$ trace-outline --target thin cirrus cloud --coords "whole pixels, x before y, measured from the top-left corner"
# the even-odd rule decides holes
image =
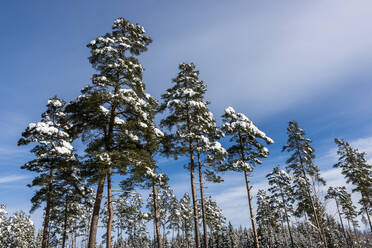
[[[25,179],[29,178],[29,176],[21,175],[13,175],[9,176],[6,176],[0,177],[0,184],[11,183],[24,180]]]
[[[157,48],[157,53],[165,49],[169,51],[167,60],[175,62],[182,58],[197,62],[201,71],[201,78],[208,83],[208,93],[213,105],[222,109],[228,104],[240,106],[242,104],[258,117],[264,117],[285,110],[295,103],[300,103],[325,92],[330,92],[342,84],[353,83],[343,81],[342,78],[367,65],[372,59],[372,27],[369,23],[372,12],[372,1],[304,1],[300,3],[284,4],[270,3],[274,5],[278,4],[277,9],[259,5],[254,6],[250,3],[242,4],[241,9],[255,8],[258,13],[241,11],[231,15],[221,15],[225,18],[216,19],[193,28],[193,33],[185,31],[184,35],[164,43],[164,47]]]

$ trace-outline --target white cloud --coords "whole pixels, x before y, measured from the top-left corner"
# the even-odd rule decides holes
[[[231,11],[231,6],[226,5],[226,14],[220,13],[223,18],[213,19],[207,23],[203,22],[199,25],[192,28],[192,32],[185,26],[186,31],[180,36],[163,44],[162,51],[167,48],[169,59],[173,63],[178,63],[180,59],[196,61],[201,71],[201,78],[205,80],[208,85],[208,93],[214,106],[221,110],[228,104],[242,108],[256,117],[263,117],[283,110],[295,103],[302,103],[321,93],[329,91],[340,86],[341,82],[340,78],[353,72],[361,64],[371,61],[372,39],[372,26],[370,25],[372,13],[372,1],[343,1],[322,1],[300,2],[288,4],[270,3],[274,6],[241,2],[233,6],[241,11]]]
[[[5,183],[9,183],[18,181],[23,180],[27,178],[28,178],[28,176],[20,175],[11,175],[13,176],[8,176],[0,177],[0,184]]]

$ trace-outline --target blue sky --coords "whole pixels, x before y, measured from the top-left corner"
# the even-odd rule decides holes
[[[322,1],[242,1],[165,1],[124,1],[120,0],[102,1],[21,1],[0,1],[0,27],[2,35],[0,41],[0,73],[1,77],[0,106],[0,191],[1,201],[7,204],[10,210],[29,210],[32,190],[24,186],[32,180],[32,174],[18,168],[31,158],[27,148],[20,148],[15,145],[27,123],[38,121],[48,98],[57,95],[69,101],[79,94],[80,89],[89,83],[93,71],[87,59],[89,52],[85,45],[91,40],[109,31],[115,18],[122,17],[144,26],[153,41],[148,51],[139,58],[145,68],[144,80],[150,93],[157,97],[171,86],[171,79],[176,75],[178,64],[182,62],[194,62],[200,71],[200,77],[208,86],[207,98],[211,101],[211,110],[218,119],[226,107],[232,106],[239,112],[243,112],[277,142],[270,147],[271,155],[252,175],[253,190],[266,187],[265,175],[277,164],[283,164],[288,155],[280,152],[286,140],[286,128],[289,120],[296,120],[313,140],[318,164],[329,185],[344,184],[343,179],[332,166],[336,159],[334,137],[344,138],[363,151],[372,153],[372,32],[372,2],[367,0],[355,1],[340,0]],[[226,182],[219,185],[208,185],[207,191],[218,200],[228,218],[236,225],[248,225],[248,211],[243,175],[230,173],[226,175]],[[170,182],[179,196],[189,189],[188,173],[183,169],[184,162],[161,159],[160,167],[170,175]],[[39,210],[32,216],[37,224],[41,224],[41,214]]]

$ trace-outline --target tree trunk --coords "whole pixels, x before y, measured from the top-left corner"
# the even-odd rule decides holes
[[[68,208],[68,202],[67,199],[65,203],[64,216],[64,222],[63,229],[62,244],[62,248],[65,248],[65,245],[67,233],[67,222],[68,216],[67,212]]]
[[[368,209],[364,203],[364,209],[366,213],[370,228],[370,229],[372,233],[372,224],[371,219],[369,214]]]
[[[53,179],[53,168],[51,168],[50,171],[48,184],[47,201],[45,210],[44,223],[43,229],[42,244],[41,248],[47,248],[48,244],[49,236],[48,230],[49,228],[49,224],[51,205],[51,194]]]
[[[360,248],[361,247],[360,244],[359,236],[357,230],[356,226],[353,222],[353,229],[357,244],[357,247]]]
[[[283,222],[281,222],[282,230],[284,237],[286,247],[288,247],[288,243],[286,231],[284,226]]]
[[[248,176],[247,168],[244,168],[244,173],[246,185],[247,194],[248,196],[248,200],[249,206],[250,216],[254,238],[255,247],[258,248],[259,248],[258,236],[255,222],[254,218],[254,214],[252,205],[252,201],[251,196],[249,183]],[[239,138],[239,142],[241,155],[241,159],[243,162],[247,162],[244,160],[246,160],[244,154],[244,146],[242,137],[240,133],[238,134]]]
[[[192,195],[193,207],[194,216],[195,236],[195,242],[196,248],[200,248],[200,238],[199,225],[198,216],[197,201],[195,185],[195,181],[194,176],[195,172],[194,155],[194,150],[192,141],[192,137],[188,139],[189,145],[190,166],[190,179]],[[191,132],[190,119],[189,109],[187,109],[187,124],[188,134],[192,133]]]
[[[159,217],[158,200],[156,187],[154,179],[152,183],[153,198],[154,216],[154,224],[156,235],[156,240],[157,246],[158,248],[162,248],[162,243],[160,231],[159,222]]]
[[[198,161],[199,177],[200,195],[201,199],[202,215],[203,226],[204,242],[204,248],[208,248],[208,235],[207,230],[206,215],[205,204],[204,200],[203,183],[202,168],[201,163],[200,154],[199,151],[197,155],[198,157]]]
[[[93,209],[91,224],[88,244],[88,248],[95,248],[96,246],[96,237],[98,224],[99,214],[100,207],[103,193],[104,186],[106,175],[101,175],[101,177],[98,183],[98,185],[96,197]]]
[[[290,238],[291,242],[291,247],[294,248],[294,244],[291,228],[290,226],[288,214],[285,200],[284,199],[284,195],[281,188],[280,187],[282,199],[283,202],[284,210],[285,215],[288,228]]]
[[[339,209],[339,204],[337,200],[338,199],[335,199],[336,203],[337,210],[338,214],[342,229],[345,239],[347,245],[348,241],[346,233],[343,222],[341,215],[341,213]]]
[[[166,228],[165,224],[161,225],[163,226],[163,246],[166,246]]]
[[[312,239],[310,231],[308,227],[307,222],[309,222],[307,216],[306,212],[305,214],[305,223],[304,223],[307,230],[309,243],[310,247],[310,248],[314,247],[312,245]]]
[[[108,210],[108,216],[107,233],[106,232],[107,236],[106,248],[111,248],[111,234],[113,218],[113,214],[112,199],[111,179],[111,174],[110,169],[107,174],[107,194],[108,200],[107,204]]]
[[[251,196],[249,183],[247,169],[244,169],[244,173],[246,185],[247,192],[248,196],[248,200],[249,206],[250,216],[252,227],[253,232],[254,236],[255,247],[258,248],[259,248],[258,236],[256,228],[256,226],[254,218],[254,214],[253,209]]]

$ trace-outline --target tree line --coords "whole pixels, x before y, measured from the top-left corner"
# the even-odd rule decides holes
[[[152,41],[141,25],[131,23],[123,18],[117,18],[112,27],[112,31],[91,41],[87,46],[91,53],[89,61],[95,70],[90,84],[81,90],[81,95],[69,102],[55,96],[49,100],[39,122],[29,124],[17,145],[31,145],[34,159],[24,164],[21,168],[36,173],[35,177],[29,186],[37,188],[32,200],[32,211],[45,205],[43,227],[36,240],[27,242],[26,246],[16,243],[15,247],[67,247],[77,247],[76,241],[79,236],[84,247],[93,248],[97,246],[97,233],[100,222],[106,231],[102,239],[106,247],[256,247],[368,247],[370,233],[359,230],[357,216],[363,216],[372,231],[371,219],[372,166],[367,163],[365,154],[352,147],[344,140],[335,139],[338,149],[339,160],[335,165],[361,196],[361,208],[358,212],[345,187],[330,187],[324,200],[320,197],[319,188],[326,184],[314,162],[315,151],[305,133],[295,121],[290,121],[287,131],[288,139],[282,150],[290,154],[285,168],[275,167],[267,177],[270,187],[268,191],[262,190],[258,191],[256,214],[253,208],[250,178],[252,171],[270,154],[267,146],[275,142],[256,126],[246,115],[228,107],[222,116],[223,125],[219,127],[208,106],[210,102],[205,99],[206,85],[199,77],[199,72],[193,63],[180,63],[177,75],[172,81],[173,85],[162,94],[160,103],[146,91],[146,87],[142,79],[144,69],[138,59]],[[247,194],[251,228],[234,228],[225,218],[213,198],[205,197],[204,181],[221,182],[225,171],[240,172],[244,178]],[[189,173],[191,194],[177,200],[168,184],[168,178],[156,162],[157,155],[175,159],[182,157],[188,160],[184,167]],[[325,199],[336,201],[339,222],[326,212]],[[22,213],[8,218],[3,213],[0,230],[6,229],[13,218],[21,218],[26,224],[29,218]],[[112,178],[114,174],[122,178],[120,196],[115,195],[112,186]],[[17,242],[18,236],[10,232],[1,236],[1,242]],[[151,190],[146,205],[136,190],[141,188]],[[153,220],[154,238],[148,235],[146,223]],[[219,141],[223,138],[229,139],[225,148]],[[161,114],[159,126],[154,120],[157,114]],[[73,148],[73,143],[78,144],[81,149]],[[349,224],[345,229],[344,220]]]

